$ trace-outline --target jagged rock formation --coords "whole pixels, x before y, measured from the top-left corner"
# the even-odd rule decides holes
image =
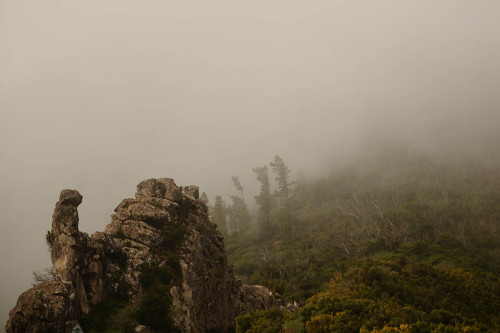
[[[206,205],[198,197],[197,186],[178,187],[172,179],[147,179],[138,185],[135,199],[125,199],[118,206],[104,232],[96,232],[90,237],[78,230],[78,206],[82,201],[82,197],[76,190],[63,190],[55,207],[50,238],[52,242],[51,258],[55,269],[54,281],[45,281],[23,293],[10,313],[6,328],[6,332],[70,332],[74,325],[93,316],[92,310],[118,294],[126,301],[126,306],[138,313],[152,295],[166,300],[169,309],[162,309],[173,325],[182,332],[205,332],[212,329],[227,330],[234,326],[234,317],[247,311],[274,307],[294,307],[278,295],[261,286],[249,286],[234,278],[231,265],[227,263],[222,236],[208,219]],[[148,330],[145,323],[155,310],[148,310],[144,316],[137,315],[137,329]],[[156,327],[157,332],[163,329]]]

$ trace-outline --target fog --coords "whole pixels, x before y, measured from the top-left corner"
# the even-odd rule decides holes
[[[0,322],[3,326],[19,294],[30,286],[33,272],[51,265],[44,235],[51,225],[51,215],[61,189],[78,189],[84,197],[80,210],[80,229],[90,233],[104,228],[117,204],[124,198],[133,196],[137,183],[149,177],[171,177],[180,185],[197,185],[211,196],[234,193],[230,177],[238,175],[250,198],[257,187],[251,168],[267,164],[278,153],[293,171],[303,170],[310,179],[327,173],[332,167],[378,145],[395,142],[435,154],[469,154],[492,158],[499,149],[498,130],[500,123],[500,29],[500,2],[496,1],[282,1],[70,1],[0,0],[0,261]]]

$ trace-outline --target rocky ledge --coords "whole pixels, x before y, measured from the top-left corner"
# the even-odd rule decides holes
[[[293,309],[292,305],[265,287],[246,285],[234,277],[231,265],[227,262],[222,235],[209,220],[205,203],[198,196],[198,186],[178,187],[171,178],[147,179],[138,185],[135,197],[123,200],[118,206],[104,232],[97,232],[90,236],[78,230],[79,221],[77,208],[82,201],[82,196],[75,190],[62,190],[54,211],[51,231],[46,236],[52,247],[53,276],[21,294],[16,305],[10,312],[6,332],[70,332],[77,323],[97,331],[107,329],[130,331],[185,332],[230,331],[235,325],[235,317],[248,311],[275,307]],[[119,318],[119,323],[114,323],[109,317]]]

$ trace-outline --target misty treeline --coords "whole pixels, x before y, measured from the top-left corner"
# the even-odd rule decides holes
[[[297,315],[269,312],[249,314],[238,319],[238,332],[266,331],[264,322],[276,322],[279,327],[269,328],[269,333],[287,328],[286,332],[315,332],[404,331],[411,332],[448,331],[452,332],[496,330],[500,327],[500,205],[500,166],[470,159],[446,161],[409,153],[383,152],[366,157],[337,169],[327,176],[313,181],[297,180],[291,182],[291,170],[278,155],[266,166],[252,168],[261,191],[254,198],[258,208],[253,214],[249,213],[246,201],[248,197],[237,176],[232,178],[236,193],[228,204],[218,195],[210,209],[211,218],[225,235],[226,248],[237,275],[248,283],[264,285],[303,305]],[[440,275],[445,283],[432,282]],[[407,288],[418,290],[416,294]]]
[[[237,176],[230,177],[238,194],[236,195],[230,195],[230,203],[226,203],[223,199],[221,195],[216,195],[214,205],[210,205],[206,193],[202,193],[201,198],[207,203],[211,220],[216,224],[225,237],[237,238],[240,233],[246,233],[253,223],[262,237],[273,235],[277,230],[281,234],[291,227],[290,202],[290,191],[293,184],[290,180],[290,171],[288,167],[278,154],[270,164],[272,174],[275,176],[276,186],[276,190],[271,191],[271,182],[269,176],[269,169],[266,165],[252,169],[256,176],[256,180],[260,185],[260,194],[254,197],[255,201],[259,208],[257,213],[253,218],[250,214],[244,195],[244,188]]]

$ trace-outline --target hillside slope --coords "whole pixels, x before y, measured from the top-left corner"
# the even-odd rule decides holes
[[[301,310],[300,329],[312,332],[357,332],[361,328],[374,330],[417,323],[403,316],[404,309],[414,309],[421,314],[415,318],[429,324],[424,331],[440,325],[475,326],[477,330],[498,329],[500,313],[497,306],[500,270],[500,167],[469,160],[439,161],[420,156],[386,154],[362,160],[335,171],[327,177],[310,182],[296,182],[289,206],[291,219],[287,221],[281,218],[280,207],[275,207],[272,213],[273,219],[265,234],[256,228],[225,240],[230,260],[235,266],[235,275],[250,283],[263,284],[306,306]],[[251,331],[250,318],[260,321],[266,314],[245,315],[240,332]],[[384,307],[394,309],[392,322],[387,316],[377,321],[368,321]],[[357,323],[350,329],[340,330],[349,320]],[[317,320],[323,320],[323,329],[312,329]],[[414,292],[412,285],[422,299],[406,297]],[[433,301],[441,297],[446,299],[443,304]],[[435,316],[443,311],[449,314],[443,317]],[[283,317],[283,323],[297,319]],[[338,292],[338,300],[330,296]],[[433,280],[440,275],[444,280]],[[380,286],[381,280],[385,281],[385,287]]]

